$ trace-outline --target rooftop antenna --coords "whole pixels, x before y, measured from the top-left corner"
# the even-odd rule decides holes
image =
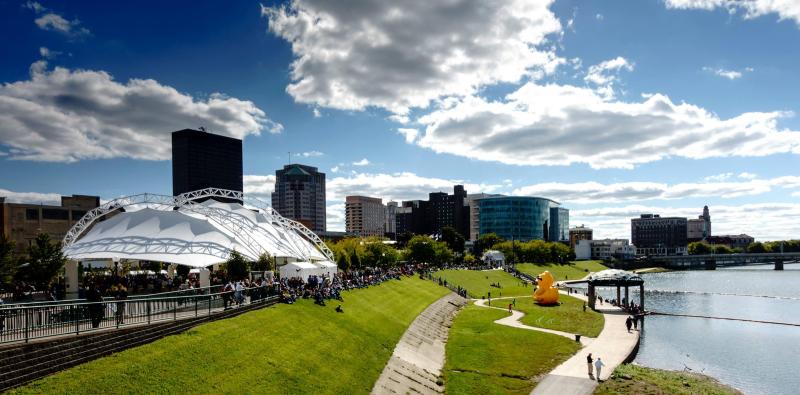
[[[287,152],[288,154],[289,160],[289,164],[293,163],[292,162],[291,157],[291,152]]]

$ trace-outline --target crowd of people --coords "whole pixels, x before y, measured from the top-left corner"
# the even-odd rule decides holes
[[[299,277],[284,278],[280,279],[279,288],[282,302],[293,303],[300,298],[313,298],[317,304],[325,305],[325,301],[333,299],[342,301],[341,292],[348,290],[373,286],[392,279],[398,279],[404,276],[412,276],[417,268],[412,265],[404,265],[393,268],[369,268],[337,273],[332,276],[310,276],[305,280]]]

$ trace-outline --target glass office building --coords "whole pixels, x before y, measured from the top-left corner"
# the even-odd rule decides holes
[[[569,210],[561,207],[550,207],[550,218],[549,241],[556,241],[565,242],[569,241]]]
[[[480,234],[494,233],[507,240],[515,240],[528,241],[536,239],[544,240],[549,238],[550,227],[551,207],[558,207],[558,203],[550,199],[534,197],[523,197],[504,196],[479,199],[479,224]]]

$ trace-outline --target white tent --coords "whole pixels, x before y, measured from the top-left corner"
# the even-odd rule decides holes
[[[306,281],[310,275],[319,275],[323,274],[319,267],[309,262],[292,262],[280,267],[279,270],[281,278],[287,278],[299,277]]]
[[[210,188],[173,197],[158,195],[144,194],[115,199],[91,211],[78,221],[65,237],[63,251],[66,257],[77,262],[95,259],[114,260],[127,259],[174,263],[197,268],[210,266],[226,261],[234,250],[242,254],[246,259],[254,261],[262,254],[294,261],[307,262],[313,264],[332,260],[332,253],[316,235],[300,224],[285,218],[257,201],[254,207],[214,200],[216,198],[243,200],[241,192]],[[330,268],[323,270],[315,266],[317,272],[331,273]]]
[[[336,264],[332,262],[328,261],[318,261],[320,262],[315,262],[316,265],[320,267],[324,274],[330,277],[332,277],[338,272],[338,268]]]
[[[483,253],[482,257],[482,261],[487,264],[496,265],[503,265],[505,261],[504,260],[504,254],[497,250],[488,250]]]

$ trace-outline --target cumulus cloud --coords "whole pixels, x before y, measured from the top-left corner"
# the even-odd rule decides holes
[[[39,50],[40,56],[44,59],[51,59],[61,54],[61,52],[57,51],[50,50],[49,48],[45,47],[40,47]]]
[[[769,14],[776,14],[780,20],[792,19],[800,28],[800,2],[789,0],[665,0],[666,7],[673,9],[686,9],[713,10],[719,8],[725,9],[731,14],[742,13],[745,19],[750,19]]]
[[[276,181],[275,175],[243,175],[243,191],[245,195],[252,196],[271,204],[271,194],[274,190],[275,179]]]
[[[204,99],[198,99],[151,79],[132,79],[125,83],[116,82],[109,73],[102,71],[74,70],[58,67],[48,72],[44,60],[31,65],[31,76],[29,80],[3,84],[0,88],[0,142],[9,148],[10,159],[58,162],[73,162],[77,160],[124,157],[149,160],[169,160],[171,150],[170,135],[172,131],[203,126],[214,133],[240,138],[259,134],[263,129],[276,134],[282,130],[282,126],[268,119],[263,111],[250,101],[242,100],[215,93]]]
[[[23,7],[33,10],[35,14],[42,15],[33,21],[40,29],[48,31],[53,31],[64,35],[72,39],[78,39],[90,35],[90,31],[81,25],[81,23],[78,19],[70,20],[64,17],[58,13],[48,9],[37,2],[29,1],[23,4]]]
[[[733,173],[726,173],[706,178],[712,182],[671,184],[651,182],[627,182],[604,184],[596,182],[570,183],[543,183],[525,186],[516,189],[513,193],[518,195],[543,196],[562,202],[584,204],[652,200],[669,200],[699,197],[710,197],[731,198],[743,196],[757,195],[769,192],[776,188],[789,189],[800,188],[800,176],[785,176],[768,179],[747,179],[743,181],[726,181],[734,177]]]
[[[406,143],[410,143],[409,144],[413,143],[416,139],[419,133],[420,132],[416,129],[412,128],[398,128],[397,130],[405,139]]]
[[[438,109],[417,119],[426,127],[417,144],[440,153],[447,153],[475,159],[518,165],[567,165],[584,162],[594,168],[632,168],[637,164],[650,162],[673,156],[695,159],[736,156],[743,157],[762,156],[779,153],[800,153],[800,132],[778,128],[777,123],[780,118],[793,114],[784,112],[753,112],[722,120],[715,114],[700,107],[686,103],[675,104],[664,94],[650,94],[640,102],[609,101],[601,94],[591,89],[566,85],[539,85],[530,81],[501,100],[492,101],[477,97],[467,97],[448,108]]]
[[[289,4],[262,8],[262,15],[268,20],[270,32],[291,43],[295,59],[291,66],[291,82],[286,91],[298,102],[346,110],[362,110],[373,105],[403,116],[412,108],[424,108],[439,97],[469,95],[482,87],[499,83],[515,83],[527,76],[553,71],[560,61],[550,48],[541,49],[548,35],[561,32],[561,25],[549,8],[553,0],[535,1],[514,0],[506,2],[476,0],[428,1],[423,0],[405,1],[401,4],[391,0],[356,0],[345,2],[321,0],[292,0]]]
[[[61,195],[56,193],[23,192],[17,192],[4,189],[0,189],[0,197],[4,197],[6,203],[31,203],[36,204],[59,205],[61,204]]]
[[[755,70],[749,67],[745,68],[740,71],[734,70],[729,70],[721,68],[703,67],[703,71],[711,73],[717,76],[731,80],[739,79],[743,76],[745,72],[751,72]]]
[[[796,238],[800,231],[800,204],[792,203],[759,203],[732,206],[726,205],[710,205],[713,235],[746,233],[760,240],[776,240]],[[631,205],[620,207],[608,207],[588,209],[570,209],[570,223],[584,223],[594,229],[595,238],[621,238],[630,239],[630,219],[637,217],[643,213],[655,213],[664,216],[675,216],[693,218],[701,214],[703,207],[663,207],[636,205]],[[758,222],[752,219],[759,218]]]
[[[353,166],[366,166],[370,164],[370,161],[366,158],[364,158],[360,160],[352,163]]]
[[[315,151],[310,151],[301,153],[300,155],[303,157],[307,158],[312,157],[317,157],[325,155],[322,152],[314,150]]]

